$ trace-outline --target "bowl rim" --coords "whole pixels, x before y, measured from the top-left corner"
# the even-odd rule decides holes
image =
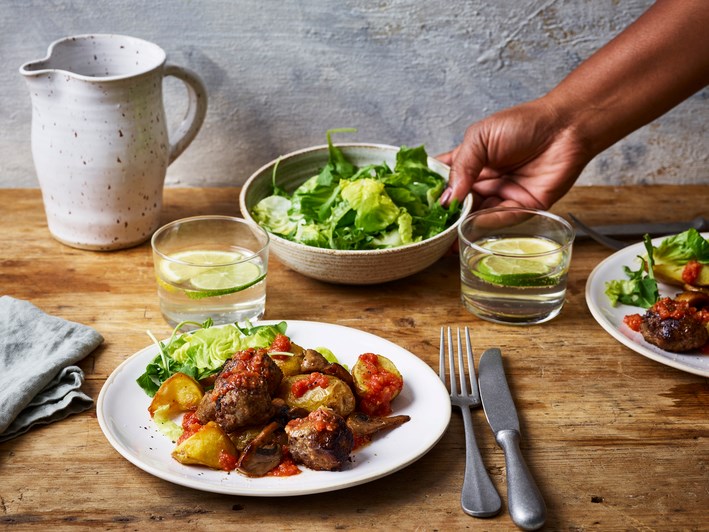
[[[443,231],[433,236],[423,240],[391,248],[362,250],[342,250],[312,246],[292,241],[267,231],[273,243],[299,250],[307,250],[319,254],[348,256],[353,257],[362,256],[383,255],[412,250],[429,245],[440,240],[449,237],[451,232],[457,233],[458,225],[468,216],[473,206],[473,193],[468,193],[463,201],[458,219]],[[328,149],[329,145],[325,144],[300,149],[278,157],[263,165],[249,176],[242,186],[239,196],[239,204],[241,216],[257,224],[246,207],[246,194],[249,188],[260,174],[280,161],[324,149]],[[373,148],[387,151],[394,150],[398,151],[400,147],[392,145],[373,143],[332,143],[339,148]],[[434,161],[449,171],[451,167],[429,155],[427,160]],[[449,176],[443,176],[447,183]]]

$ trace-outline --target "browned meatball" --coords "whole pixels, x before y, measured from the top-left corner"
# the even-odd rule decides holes
[[[709,341],[709,333],[704,325],[697,315],[696,310],[683,300],[673,300],[669,298],[662,298],[649,309],[642,318],[640,331],[646,341],[655,345],[666,351],[675,352],[685,352],[700,348]]]
[[[215,421],[216,417],[216,406],[215,401],[217,396],[215,395],[214,390],[212,390],[205,393],[196,411],[196,416],[200,423],[205,424],[210,421]]]
[[[340,470],[348,460],[354,446],[354,437],[344,418],[332,410],[326,407],[321,407],[304,418],[290,421],[285,428],[288,438],[288,444],[289,450],[295,462],[315,470],[333,471]]]
[[[646,312],[641,325],[641,332],[645,340],[667,351],[674,352],[685,352],[700,348],[707,343],[708,335],[706,327],[697,319],[693,316],[687,315],[679,319],[673,318],[662,319],[656,312]]]
[[[239,383],[236,387],[222,388],[217,392],[215,402],[215,419],[227,433],[247,425],[253,425],[267,422],[274,414],[276,409],[272,403],[266,382],[262,378],[252,375],[240,375]]]
[[[201,423],[214,419],[226,432],[231,432],[243,426],[264,423],[274,415],[276,409],[272,403],[272,396],[278,388],[282,377],[281,370],[264,349],[248,349],[237,353],[225,363],[214,384],[214,389],[205,395],[197,410],[197,416]]]
[[[231,375],[235,374],[244,373],[255,374],[263,378],[266,382],[269,393],[273,394],[278,388],[283,377],[282,372],[278,366],[268,354],[266,349],[255,349],[251,348],[246,350],[238,352],[226,361],[215,383],[215,389],[219,389],[221,386],[228,385]]]

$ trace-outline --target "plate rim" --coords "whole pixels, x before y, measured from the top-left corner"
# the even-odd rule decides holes
[[[236,472],[220,472],[227,478],[235,477],[239,479],[239,484],[224,482],[217,485],[208,483],[200,484],[198,479],[193,478],[194,472],[201,470],[191,466],[178,466],[188,468],[193,472],[191,475],[180,476],[154,466],[131,453],[119,440],[107,418],[106,407],[108,401],[112,400],[111,387],[117,378],[127,371],[131,371],[136,362],[148,357],[153,358],[157,352],[157,346],[149,345],[130,355],[113,370],[101,388],[96,404],[96,412],[100,428],[111,446],[125,459],[140,469],[156,477],[180,486],[207,492],[240,496],[271,497],[306,495],[334,491],[356,486],[382,478],[407,467],[427,454],[442,438],[449,425],[451,417],[451,408],[440,409],[440,415],[426,421],[428,437],[419,440],[421,445],[390,467],[381,467],[367,474],[351,474],[346,478],[333,477],[334,481],[312,486],[283,485],[283,489],[260,488],[255,485],[260,479],[247,477]],[[426,386],[424,400],[429,400],[429,394],[436,394],[437,388],[439,402],[450,405],[448,392],[438,376],[426,362],[408,350],[380,336],[348,326],[325,322],[303,320],[261,320],[254,325],[273,324],[285,321],[290,329],[301,327],[323,327],[341,329],[360,336],[365,340],[369,337],[394,347],[407,361],[428,371],[424,382],[415,387]],[[343,472],[320,472],[303,468],[303,473],[310,475],[337,475]],[[142,421],[136,418],[135,425],[140,426]],[[136,392],[141,389],[136,384]],[[168,454],[166,463],[171,459]],[[301,475],[296,476],[291,479],[297,479]],[[146,394],[146,402],[150,399]],[[434,427],[427,427],[435,423]]]
[[[595,320],[605,331],[622,344],[639,354],[664,365],[689,373],[709,378],[709,355],[705,355],[682,353],[672,353],[651,345],[641,338],[631,338],[623,333],[602,311],[604,308],[611,309],[610,302],[603,306],[596,303],[602,296],[595,293],[594,286],[600,282],[601,275],[609,269],[611,263],[622,260],[627,254],[629,258],[639,255],[638,251],[644,250],[644,242],[638,242],[615,252],[596,265],[590,274],[586,282],[585,291],[586,304]],[[706,370],[687,364],[682,358],[693,356],[707,357],[707,366]],[[669,235],[652,239],[653,245],[657,245],[665,239],[673,235]],[[642,313],[643,308],[623,305],[629,309],[637,309],[636,313]],[[615,278],[621,279],[624,274],[621,270]],[[662,287],[669,286],[658,282],[662,294]],[[709,233],[701,233],[704,238],[709,238]]]

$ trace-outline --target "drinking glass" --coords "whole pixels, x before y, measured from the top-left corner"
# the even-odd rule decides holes
[[[460,224],[458,231],[460,256],[462,301],[466,308],[475,315],[485,320],[507,324],[528,325],[546,322],[558,315],[564,305],[568,273],[575,234],[571,225],[561,217],[545,211],[525,208],[498,207],[474,212]]]
[[[167,322],[174,326],[183,322],[202,323],[210,317],[215,325],[257,320],[263,317],[265,310],[269,241],[268,233],[259,226],[240,218],[225,216],[198,216],[178,220],[163,226],[154,233],[151,243],[161,311]]]

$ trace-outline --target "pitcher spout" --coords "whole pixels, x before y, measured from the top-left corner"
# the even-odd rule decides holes
[[[45,59],[33,61],[23,64],[19,69],[20,74],[28,80],[33,78],[37,78],[50,73],[53,69],[48,68],[47,64],[48,62],[48,58]]]

